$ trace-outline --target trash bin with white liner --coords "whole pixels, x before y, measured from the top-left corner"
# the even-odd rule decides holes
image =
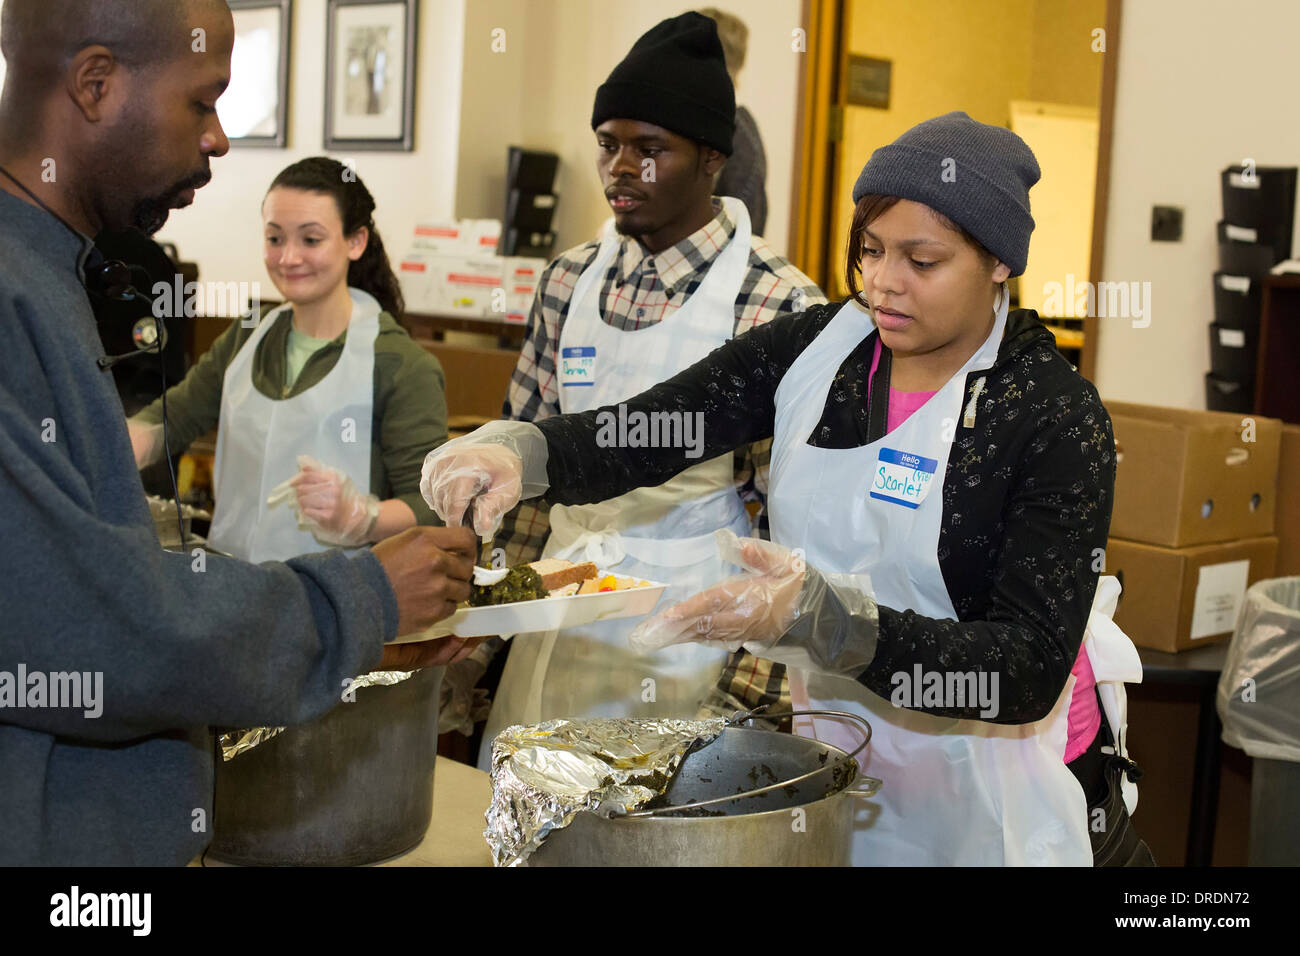
[[[1223,741],[1253,757],[1249,857],[1250,865],[1300,865],[1300,741],[1300,576],[1260,581],[1247,590],[1217,689],[1217,710],[1223,724]]]

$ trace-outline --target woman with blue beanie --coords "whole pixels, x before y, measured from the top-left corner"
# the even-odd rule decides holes
[[[1015,134],[955,112],[924,122],[875,152],[857,180],[846,262],[850,299],[784,316],[725,344],[695,366],[615,408],[553,418],[535,424],[495,423],[426,458],[421,491],[450,525],[471,514],[480,534],[524,492],[568,505],[601,500],[665,480],[691,464],[679,447],[608,447],[599,425],[608,415],[703,414],[706,457],[771,436],[770,542],[719,534],[719,548],[745,571],[643,622],[629,637],[641,649],[699,640],[743,647],[789,666],[794,709],[847,711],[867,719],[875,732],[862,770],[884,784],[857,816],[851,860],[866,865],[1137,865],[1151,860],[1127,818],[1136,794],[1125,774],[1123,681],[1141,678],[1133,645],[1110,620],[1119,590],[1113,579],[1099,578],[1110,519],[1115,465],[1112,426],[1095,389],[1058,353],[1052,336],[1031,310],[1010,310],[1006,279],[1024,272],[1033,228],[1028,193],[1041,174],[1032,152]],[[795,731],[853,750],[860,738],[849,723],[819,716],[795,719]]]

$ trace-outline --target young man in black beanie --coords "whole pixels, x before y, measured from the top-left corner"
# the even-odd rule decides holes
[[[597,169],[614,218],[599,238],[562,254],[543,274],[503,413],[508,419],[533,421],[618,401],[685,369],[724,341],[783,314],[826,301],[813,282],[753,235],[744,203],[712,197],[714,178],[731,154],[735,119],[734,93],[714,21],[692,12],[661,22],[641,37],[596,93],[592,122],[597,144]],[[511,565],[546,554],[595,563],[618,574],[671,583],[666,597],[689,593],[725,575],[711,536],[719,528],[766,535],[765,514],[752,521],[743,503],[765,501],[769,450],[766,441],[689,469],[680,481],[596,505],[571,508],[526,502],[506,517],[496,541]],[[614,621],[514,643],[483,739],[513,723],[562,717],[692,716],[706,697],[726,712],[786,698],[784,668],[738,653],[684,646],[645,656],[634,655],[625,640],[632,622]],[[697,410],[682,410],[688,426]]]

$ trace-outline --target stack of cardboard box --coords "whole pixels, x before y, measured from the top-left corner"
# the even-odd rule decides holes
[[[1117,465],[1115,497],[1105,562],[1106,573],[1120,576],[1124,590],[1114,619],[1137,645],[1170,652],[1192,649],[1225,639],[1232,634],[1243,595],[1248,586],[1274,575],[1280,545],[1274,529],[1277,514],[1296,514],[1297,480],[1292,476],[1290,488],[1278,484],[1282,423],[1274,419],[1228,413],[1191,411],[1108,401],[1116,439]]]
[[[496,220],[448,220],[417,224],[409,252],[400,263],[398,274],[408,310],[412,312],[436,313],[521,323],[525,322],[545,261],[533,258],[500,256],[496,254],[501,234],[501,223]]]

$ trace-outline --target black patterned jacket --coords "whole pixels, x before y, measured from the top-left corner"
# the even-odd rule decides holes
[[[1110,521],[1115,470],[1113,428],[1096,390],[1056,350],[1054,338],[1031,309],[1011,311],[994,368],[967,375],[964,409],[979,378],[985,378],[972,427],[957,421],[943,489],[943,512],[937,558],[958,620],[928,618],[905,608],[882,607],[873,661],[858,680],[886,699],[891,699],[893,675],[921,666],[924,672],[995,672],[999,674],[999,723],[1029,723],[1047,715],[1061,693],[1078,654],[1097,583]],[[705,460],[774,433],[774,393],[787,370],[837,313],[841,302],[783,316],[734,339],[683,373],[627,401],[627,411],[705,411]],[[636,487],[659,484],[701,458],[687,459],[680,448],[600,448],[596,411],[538,421],[550,447],[548,497],[553,503],[580,504],[612,498]],[[857,447],[883,435],[883,409],[869,407],[868,378],[875,341],[873,330],[841,365],[810,443],[823,447]],[[915,708],[940,715],[979,720],[979,705]]]

